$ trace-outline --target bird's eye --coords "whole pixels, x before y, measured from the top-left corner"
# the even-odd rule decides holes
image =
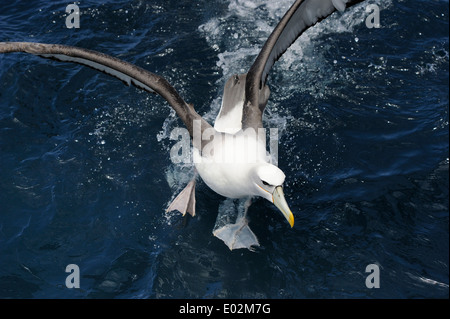
[[[268,186],[269,186],[271,185],[263,180],[262,181],[263,185]]]

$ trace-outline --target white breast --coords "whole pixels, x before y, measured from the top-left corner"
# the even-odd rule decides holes
[[[193,157],[196,168],[203,181],[213,190],[220,195],[231,198],[238,198],[255,195],[255,187],[252,175],[257,164],[263,162],[268,162],[268,158],[265,147],[265,135],[259,139],[257,135],[240,131],[236,134],[229,134],[217,132],[213,141],[205,146],[201,156],[197,149],[194,148]]]

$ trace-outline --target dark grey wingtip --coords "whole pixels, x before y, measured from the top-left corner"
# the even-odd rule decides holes
[[[95,51],[67,45],[37,43],[29,42],[0,42],[0,53],[22,52],[29,53],[42,57],[59,61],[76,63],[87,66],[117,78],[121,80],[128,85],[133,85],[145,91],[161,95],[172,107],[187,127],[192,138],[193,135],[193,120],[200,120],[202,133],[207,128],[212,127],[194,109],[193,107],[184,101],[178,93],[164,78],[130,63],[102,53]]]
[[[0,42],[0,53],[17,52],[21,52],[33,54],[41,57],[64,62],[71,62],[80,64],[102,72],[117,78],[127,85],[132,85],[151,93],[157,93],[151,87],[143,83],[142,79],[148,76],[147,71],[136,66],[108,55],[87,49],[64,45],[27,42]]]
[[[252,127],[256,128],[262,126],[262,118],[263,110],[260,110],[261,106],[266,104],[259,101],[261,91],[265,86],[268,75],[273,65],[302,33],[309,28],[338,10],[343,11],[347,8],[365,0],[297,0],[285,14],[268,38],[250,69],[247,76],[246,91],[246,101],[244,105],[243,119],[242,120],[243,127]]]
[[[365,0],[297,0],[285,14],[267,40],[251,68],[249,73],[256,72],[259,76],[259,87],[262,88],[266,82],[267,77],[273,65],[298,38],[301,34],[309,28],[327,17],[336,11],[343,11],[347,8]]]

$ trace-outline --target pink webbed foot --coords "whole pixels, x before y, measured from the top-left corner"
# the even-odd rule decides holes
[[[187,213],[194,217],[195,215],[195,184],[196,182],[194,177],[172,202],[166,210],[166,212],[169,212],[177,210],[184,216]]]

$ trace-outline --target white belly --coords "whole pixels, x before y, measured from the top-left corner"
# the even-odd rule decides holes
[[[220,195],[231,198],[238,198],[255,195],[255,181],[251,178],[255,175],[253,171],[257,163],[268,162],[265,146],[265,137],[258,140],[255,136],[251,136],[242,133],[242,131],[235,135],[217,133],[213,141],[206,145],[201,157],[198,150],[194,148],[193,157],[196,168],[203,181],[213,190]]]

